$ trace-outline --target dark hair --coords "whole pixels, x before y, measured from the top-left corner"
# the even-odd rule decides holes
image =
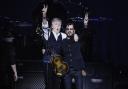
[[[74,23],[67,23],[66,26],[73,25],[74,27]]]
[[[73,25],[75,31],[76,26],[75,28],[75,24],[72,20],[68,20],[66,23],[65,28],[70,25]]]

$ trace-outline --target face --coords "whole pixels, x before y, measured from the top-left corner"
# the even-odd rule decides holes
[[[66,33],[68,37],[69,35],[69,37],[74,35],[75,34],[75,30],[73,25],[67,25],[66,28]]]
[[[61,27],[61,22],[62,24],[61,20],[55,19],[52,21],[52,30],[58,33],[59,31],[60,33]]]

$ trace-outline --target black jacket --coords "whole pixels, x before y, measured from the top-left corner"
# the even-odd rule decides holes
[[[4,75],[8,73],[11,69],[11,65],[16,64],[15,55],[15,49],[12,43],[2,42],[0,44],[0,52],[1,50],[0,59],[0,70],[1,76],[3,74]]]
[[[64,61],[68,63],[69,67],[75,69],[76,70],[80,70],[85,68],[85,63],[82,56],[80,48],[80,46],[79,42],[76,42],[70,39],[64,39],[62,43],[62,47],[61,45],[62,51],[62,56],[64,57]]]

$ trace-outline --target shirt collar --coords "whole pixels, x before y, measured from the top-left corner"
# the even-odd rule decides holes
[[[57,34],[56,32],[52,31],[55,36],[59,36],[61,34],[59,33]]]

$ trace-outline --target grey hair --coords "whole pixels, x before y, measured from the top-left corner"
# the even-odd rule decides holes
[[[53,17],[52,22],[57,21],[61,22],[62,24],[62,20],[59,18],[54,18]]]

